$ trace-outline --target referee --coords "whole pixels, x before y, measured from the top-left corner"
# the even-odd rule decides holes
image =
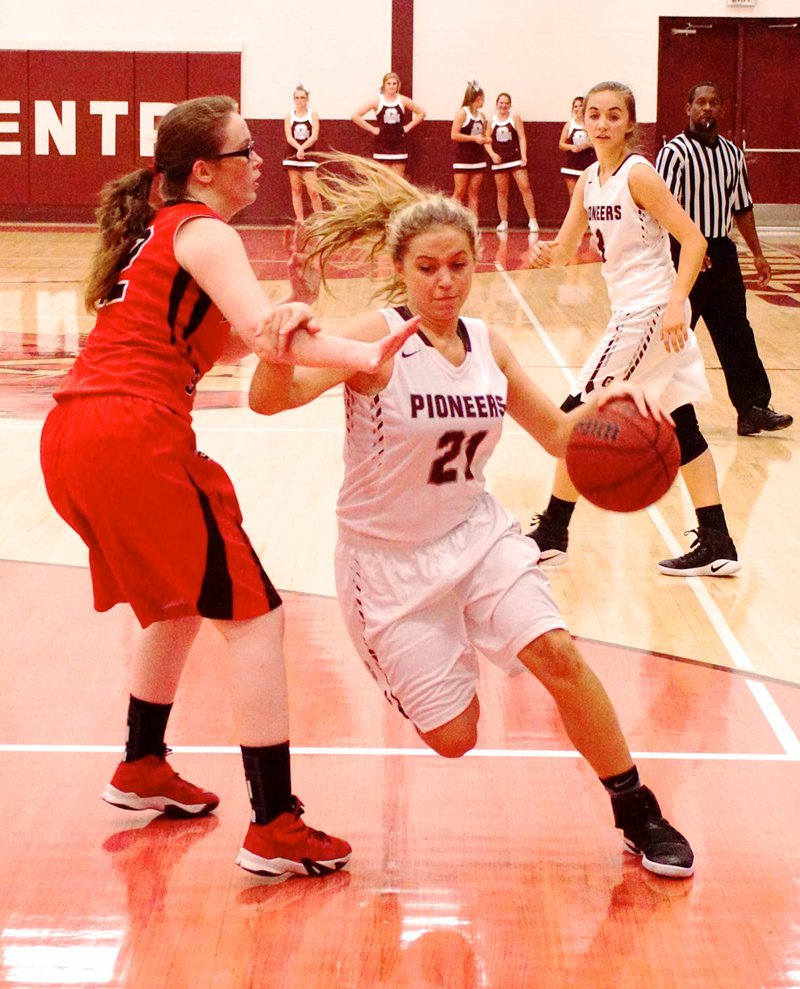
[[[738,414],[737,434],[744,436],[783,429],[793,424],[793,416],[776,412],[770,407],[771,389],[746,312],[746,293],[735,245],[728,235],[733,220],[754,257],[760,288],[771,280],[771,268],[762,253],[753,215],[753,208],[743,151],[717,133],[724,100],[717,84],[703,81],[690,89],[686,111],[689,121],[687,129],[662,147],[655,164],[672,193],[705,236],[708,243],[704,270],[700,273],[690,294],[693,329],[702,316],[708,329],[726,379],[728,395]],[[679,245],[672,240],[673,257],[677,266]]]

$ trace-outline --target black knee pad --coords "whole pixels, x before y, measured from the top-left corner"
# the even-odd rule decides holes
[[[579,395],[569,395],[560,406],[561,410],[566,413],[570,412],[574,409],[584,404],[583,401]]]
[[[681,467],[693,461],[708,449],[708,444],[700,430],[694,407],[689,403],[672,411],[671,414],[676,426],[676,433],[680,448],[681,456]]]

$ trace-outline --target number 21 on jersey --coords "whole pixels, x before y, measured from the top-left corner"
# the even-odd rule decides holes
[[[447,431],[441,436],[436,447],[444,452],[432,462],[428,479],[428,483],[437,485],[458,482],[460,470],[463,480],[473,480],[472,466],[478,447],[487,435],[487,430],[479,431],[469,436],[463,431]]]

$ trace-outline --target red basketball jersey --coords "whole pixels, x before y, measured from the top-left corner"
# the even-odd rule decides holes
[[[161,208],[142,239],[134,245],[109,300],[102,305],[85,347],[55,395],[56,400],[75,395],[98,394],[122,394],[151,399],[184,416],[191,412],[197,383],[221,354],[231,329],[216,306],[177,262],[174,251],[174,238],[182,223],[196,217],[209,217],[224,222],[208,206],[193,202],[183,202]]]

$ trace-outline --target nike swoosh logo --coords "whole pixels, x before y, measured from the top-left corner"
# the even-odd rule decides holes
[[[405,358],[407,358],[415,355],[419,353],[419,350],[408,353],[404,352],[406,351],[401,351],[401,356]]]
[[[711,573],[716,573],[727,565],[727,561],[715,566],[713,563],[710,567]]]

